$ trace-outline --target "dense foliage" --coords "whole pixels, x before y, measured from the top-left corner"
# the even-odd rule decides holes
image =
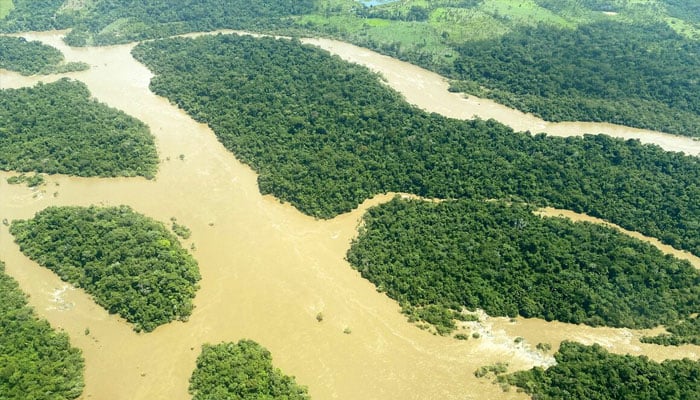
[[[91,99],[87,87],[81,82],[63,79],[56,82],[28,88],[2,90],[0,97],[0,170],[34,171],[48,173],[58,173],[81,176],[144,176],[150,178],[155,176],[158,160],[153,138],[146,125],[122,112]]]
[[[643,337],[640,341],[647,343],[652,343],[666,345],[678,345],[689,344],[700,345],[700,317],[696,315],[696,316],[681,320],[677,322],[667,325],[666,329],[669,333],[662,334],[652,337]]]
[[[0,69],[5,69],[19,72],[24,75],[58,73],[88,69],[88,65],[84,63],[69,63],[63,64],[64,58],[62,53],[53,47],[41,43],[37,41],[26,41],[26,39],[19,37],[14,37],[0,36]]]
[[[454,65],[458,78],[482,85],[487,89],[476,89],[478,94],[494,98],[503,103],[553,121],[568,120],[603,121],[654,129],[664,129],[671,132],[700,137],[700,57],[700,43],[683,38],[664,24],[646,25],[604,21],[571,29],[542,26],[525,29],[496,39],[466,43],[458,48],[459,56]]]
[[[570,342],[563,342],[555,358],[558,364],[545,370],[539,367],[527,371],[517,372],[505,378],[509,383],[517,385],[537,400],[569,399],[573,400],[654,399],[680,400],[697,398],[700,388],[700,363],[689,359],[677,360],[669,360],[659,363],[650,360],[644,356],[620,355],[610,354],[599,345],[587,346]]]
[[[13,221],[10,230],[23,253],[41,265],[53,271],[63,280],[81,288],[92,295],[95,301],[111,313],[118,314],[134,325],[135,330],[151,331],[158,326],[176,319],[186,320],[193,308],[192,303],[200,277],[196,261],[180,245],[175,235],[169,232],[163,224],[135,212],[126,206],[102,208],[92,207],[51,207],[37,213],[33,219]]]
[[[251,340],[244,340],[234,343],[224,343],[216,345],[203,345],[201,353],[197,360],[197,366],[191,377],[189,390],[195,400],[225,399],[236,400],[281,399],[288,400],[305,400],[309,399],[306,388],[296,384],[294,378],[283,374],[279,369],[273,367],[271,354],[268,350]]]
[[[132,0],[115,2],[110,0],[96,0],[93,5],[78,10],[75,14],[75,29],[66,36],[67,43],[73,45],[122,43],[150,38],[164,37],[194,31],[208,31],[225,28],[238,29],[244,28],[255,29],[268,29],[284,23],[285,17],[311,11],[312,0],[278,0],[274,1],[252,0],[189,0],[174,2],[162,0]]]
[[[150,88],[168,98],[198,120],[209,124],[224,145],[258,172],[260,190],[288,201],[307,214],[326,218],[351,209],[369,197],[387,191],[408,192],[427,197],[448,198],[510,198],[588,213],[700,255],[700,166],[697,159],[633,141],[616,140],[604,135],[562,138],[516,133],[496,121],[464,121],[449,119],[411,107],[367,69],[343,61],[316,48],[285,40],[222,35],[192,39],[179,38],[142,43],[132,53],[156,74]]]
[[[5,18],[0,20],[0,32],[9,32],[39,31],[68,28],[68,21],[56,18],[56,14],[66,0],[13,0],[13,8]]]
[[[674,0],[619,1],[585,0],[439,0],[435,1],[407,0],[360,7],[351,1],[335,0],[319,0],[316,12],[299,19],[297,23],[301,29],[333,36],[409,61],[461,81],[453,89],[493,98],[510,106],[535,113],[549,120],[579,120],[612,122],[692,136],[700,136],[697,97],[700,31],[698,2]]]
[[[72,27],[65,40],[71,45],[110,44],[164,37],[189,32],[229,28],[282,33],[333,36],[395,56],[436,71],[456,80],[455,89],[492,98],[551,120],[570,120],[605,121],[700,137],[697,96],[698,44],[700,40],[700,17],[696,2],[673,0],[621,1],[581,0],[443,0],[435,1],[413,0],[395,1],[371,5],[353,0],[254,1],[232,0],[191,0],[172,2],[161,0],[128,0],[60,1],[17,0],[14,8],[6,18],[0,20],[0,31],[42,30]]]
[[[544,218],[534,215],[527,207],[495,201],[488,202],[469,200],[436,202],[397,199],[371,209],[365,214],[363,226],[347,255],[348,260],[362,275],[406,307],[423,307],[436,305],[448,310],[483,309],[490,315],[535,317],[566,322],[638,328],[658,326],[692,314],[700,308],[700,275],[689,263],[664,254],[651,245],[623,234],[612,228],[586,223],[576,223],[560,218]],[[446,325],[428,317],[428,322]]]
[[[134,0],[120,1],[106,0],[84,1],[55,1],[15,0],[15,7],[5,19],[0,21],[0,31],[18,32],[22,31],[59,29],[71,27],[72,31],[67,34],[66,41],[69,45],[108,44],[123,43],[196,31],[208,31],[225,28],[238,29],[273,29],[289,25],[291,16],[307,13],[313,10],[313,0],[279,0],[273,1],[253,0],[183,0],[175,2],[160,0]]]
[[[80,350],[71,347],[67,334],[55,332],[45,320],[39,320],[27,303],[26,297],[12,278],[5,274],[5,265],[0,261],[0,398],[7,400],[43,399],[62,400],[74,399],[81,395],[83,388],[83,360]]]

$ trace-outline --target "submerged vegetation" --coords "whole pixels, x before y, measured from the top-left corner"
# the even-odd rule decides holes
[[[78,398],[83,392],[83,369],[84,363],[80,350],[71,347],[67,334],[55,332],[45,320],[38,319],[33,310],[27,304],[27,300],[15,281],[5,273],[5,265],[0,261],[0,399],[9,400],[42,399],[66,400]]]
[[[180,245],[176,237],[167,230],[163,224],[135,212],[126,206],[104,208],[92,207],[51,207],[37,213],[32,219],[12,221],[10,230],[23,253],[39,264],[53,271],[63,280],[81,288],[92,295],[96,302],[110,312],[118,314],[133,324],[136,331],[151,331],[158,326],[176,319],[186,320],[193,310],[192,300],[195,296],[200,277],[196,261]]]
[[[202,345],[202,351],[197,360],[197,366],[191,377],[189,390],[195,400],[222,399],[236,399],[245,400],[265,399],[310,400],[306,388],[298,385],[293,378],[283,374],[280,370],[273,366],[270,352],[254,341],[245,339],[235,343],[223,343],[216,345]]]
[[[153,179],[157,170],[158,159],[153,138],[146,125],[122,112],[91,99],[89,91],[83,82],[62,79],[56,82],[47,84],[39,83],[36,87],[2,90],[0,98],[0,170],[32,171],[54,174],[58,173],[80,176],[142,176]]]
[[[178,38],[142,43],[132,53],[156,74],[150,88],[185,110],[197,120],[208,123],[225,146],[257,171],[260,190],[288,201],[307,214],[327,218],[352,209],[369,197],[389,191],[412,193],[429,198],[503,198],[583,212],[662,240],[667,243],[700,255],[700,169],[697,159],[634,141],[617,140],[603,135],[562,138],[517,133],[496,121],[462,121],[429,114],[407,104],[399,95],[382,84],[377,75],[362,67],[342,61],[321,50],[295,41],[221,35],[192,39]]]
[[[84,70],[90,68],[87,64],[74,62],[68,63],[64,63],[64,57],[62,53],[53,47],[46,45],[36,41],[27,41],[23,38],[19,37],[12,37],[0,36],[0,69],[5,69],[19,72],[24,75],[59,73]]]
[[[417,316],[446,332],[453,327],[451,319],[457,317],[462,309],[483,309],[491,316],[534,317],[565,322],[619,327],[648,328],[687,317],[700,308],[700,274],[689,263],[664,254],[651,245],[625,235],[612,228],[560,218],[544,218],[533,214],[528,207],[496,201],[465,200],[433,202],[396,199],[367,211],[359,236],[348,252],[347,259],[361,274],[409,310],[415,308],[433,310]]]
[[[677,360],[668,360],[658,364],[644,356],[620,355],[610,354],[599,345],[587,346],[571,342],[563,342],[555,356],[557,365],[544,369],[539,367],[505,376],[500,376],[498,380],[517,386],[536,399],[544,400],[557,399],[585,400],[592,399],[608,400],[617,399],[695,399],[700,391],[700,363],[689,359]]]

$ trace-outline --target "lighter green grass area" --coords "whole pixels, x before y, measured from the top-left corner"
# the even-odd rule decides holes
[[[59,13],[63,11],[84,11],[91,8],[94,4],[95,0],[66,0],[60,8],[58,9]]]
[[[107,34],[119,32],[123,31],[131,23],[130,19],[126,18],[119,18],[102,29],[98,34]]]
[[[373,18],[369,18],[371,19],[366,19],[365,18],[364,23],[371,27],[375,28],[378,27],[385,27],[390,25],[390,21],[384,20],[385,19]]]
[[[509,19],[518,24],[523,25],[536,25],[539,23],[543,23],[565,27],[573,28],[578,24],[554,13],[546,9],[541,7],[531,0],[487,0],[479,7],[484,11],[497,17],[500,16]]]
[[[12,0],[0,0],[0,19],[5,18],[10,12],[14,7],[13,2]]]
[[[676,33],[692,40],[700,40],[700,27],[696,25],[678,18],[668,17],[664,19],[667,23]]]
[[[447,8],[447,7],[435,9],[431,14],[430,19],[430,24],[443,32],[447,32],[449,36],[445,39],[456,42],[474,40],[484,40],[495,37],[499,37],[510,32],[510,28],[506,26],[492,15],[481,10],[477,9]]]

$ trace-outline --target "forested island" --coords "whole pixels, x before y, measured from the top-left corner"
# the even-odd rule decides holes
[[[687,318],[700,308],[700,274],[689,263],[664,254],[655,247],[611,228],[584,222],[574,223],[567,219],[536,216],[530,207],[498,201],[477,201],[465,199],[455,201],[433,202],[395,198],[391,202],[372,208],[365,214],[360,232],[347,254],[348,261],[367,279],[402,305],[405,312],[437,326],[439,332],[450,332],[463,309],[484,309],[490,316],[534,317],[571,323],[636,328],[649,328]]]
[[[32,308],[28,306],[26,297],[14,280],[5,273],[5,265],[0,260],[0,398],[7,400],[44,399],[50,398],[54,400],[68,400],[77,398],[82,394],[84,385],[83,376],[84,362],[80,350],[71,346],[67,334],[55,332],[47,322],[38,318]]]
[[[257,343],[251,340],[244,339],[236,343],[223,343],[216,345],[204,344],[197,360],[196,368],[191,377],[189,390],[193,400],[227,399],[246,400],[271,399],[300,400],[310,400],[306,388],[297,384],[294,378],[286,375],[272,364],[272,358],[269,351]]]
[[[507,376],[499,377],[499,380],[518,386],[534,399],[541,400],[568,399],[574,400],[651,399],[674,399],[679,400],[696,398],[700,390],[700,363],[689,359],[677,360],[668,360],[661,363],[654,362],[643,356],[617,355],[609,353],[599,345],[585,346],[579,343],[563,342],[555,356],[557,365],[544,369],[537,367],[528,371],[517,372]]]
[[[89,68],[88,64],[78,62],[64,63],[64,57],[62,53],[55,48],[36,41],[29,41],[20,37],[14,37],[0,36],[0,69],[4,69],[18,72],[24,75],[60,73],[84,70]]]
[[[200,278],[197,263],[187,251],[182,248],[176,236],[168,231],[163,224],[135,212],[129,206],[109,207],[92,207],[50,207],[39,212],[31,219],[13,221],[10,230],[23,253],[42,266],[52,270],[63,280],[84,290],[93,296],[94,300],[109,312],[118,314],[132,324],[136,331],[151,331],[158,326],[174,320],[187,320],[193,309],[192,300],[195,296]]]
[[[153,137],[146,125],[123,112],[107,106],[92,99],[85,84],[64,78],[53,83],[43,84],[27,88],[0,90],[0,169],[24,172],[34,171],[43,173],[109,177],[124,176],[139,176],[153,178],[157,172],[158,160]]]
[[[165,37],[188,32],[229,28],[297,35],[321,35],[335,37],[397,57],[440,73],[454,80],[454,89],[489,98],[554,121],[569,120],[604,121],[692,136],[700,136],[700,103],[696,94],[700,89],[700,18],[697,4],[675,0],[626,1],[572,0],[444,0],[427,2],[419,0],[393,1],[373,5],[353,0],[255,1],[227,0],[224,7],[212,0],[171,2],[148,0],[74,2],[15,0],[14,8],[0,22],[0,32],[73,28],[65,40],[72,45],[103,45]]]
[[[460,121],[425,112],[407,104],[398,94],[382,84],[378,76],[365,68],[342,61],[317,48],[291,40],[228,35],[193,38],[176,38],[143,43],[134,48],[133,54],[156,74],[151,83],[151,89],[187,111],[193,118],[209,124],[225,147],[257,171],[260,190],[289,202],[302,211],[313,216],[329,218],[352,209],[367,198],[389,191],[410,193],[431,198],[509,199],[587,213],[700,255],[700,171],[697,158],[670,152],[632,140],[624,141],[602,135],[561,138],[517,132],[495,121]]]

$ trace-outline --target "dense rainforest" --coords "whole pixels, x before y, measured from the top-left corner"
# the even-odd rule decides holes
[[[208,123],[225,146],[257,171],[260,190],[290,202],[305,213],[325,219],[352,209],[367,198],[389,191],[411,193],[430,198],[505,198],[577,211],[599,217],[700,255],[700,167],[698,159],[630,140],[624,141],[602,135],[564,138],[518,133],[495,121],[462,121],[429,114],[407,104],[398,94],[382,84],[378,76],[359,66],[342,61],[317,48],[301,45],[298,41],[230,35],[219,35],[192,39],[178,38],[142,43],[132,53],[156,74],[151,83],[152,91],[166,97],[199,121]]]
[[[578,343],[563,342],[555,356],[557,364],[545,370],[538,367],[528,371],[517,372],[500,379],[520,387],[534,399],[539,400],[567,399],[574,400],[652,399],[681,400],[697,398],[700,388],[700,363],[689,359],[677,360],[669,360],[659,363],[649,360],[646,356],[618,355],[609,353],[599,345],[586,346]]]
[[[665,0],[634,1],[564,0],[445,0],[427,2],[420,0],[391,1],[379,4],[350,0],[258,1],[195,1],[131,0],[60,1],[15,0],[14,9],[4,18],[0,18],[0,32],[72,28],[65,39],[70,45],[111,44],[165,37],[188,32],[227,28],[280,33],[290,35],[322,35],[335,37],[397,57],[438,72],[455,80],[453,89],[491,98],[550,120],[604,121],[692,136],[700,136],[698,88],[700,64],[700,9],[691,1]]]
[[[64,57],[62,53],[55,48],[36,41],[29,41],[20,37],[14,37],[0,36],[0,69],[5,69],[18,72],[24,75],[59,73],[83,70],[90,68],[86,63],[64,63]]]
[[[570,0],[483,0],[397,1],[360,7],[354,1],[327,0],[318,2],[316,11],[298,20],[297,24],[305,34],[321,33],[355,43],[436,71],[454,80],[453,89],[488,98],[553,121],[573,120],[610,122],[690,136],[700,136],[698,109],[698,71],[700,67],[700,9],[695,2],[671,0],[628,1]]]
[[[297,384],[294,378],[283,374],[279,369],[273,366],[270,352],[254,341],[244,339],[236,343],[223,343],[216,345],[204,344],[196,363],[196,368],[191,377],[189,390],[195,400],[229,399],[234,400],[281,399],[290,400],[310,400],[306,388]]]
[[[456,48],[460,55],[454,63],[455,78],[468,81],[468,85],[455,84],[457,89],[465,89],[478,95],[492,98],[504,104],[542,117],[551,121],[574,120],[606,122],[667,131],[690,136],[700,136],[700,61],[700,41],[691,41],[681,36],[664,24],[626,24],[610,21],[580,26],[575,30],[545,26],[529,28],[495,39],[466,43]]]
[[[81,82],[62,79],[57,82],[45,84],[41,83],[34,87],[2,90],[0,97],[0,170],[33,171],[53,174],[57,173],[81,176],[142,176],[153,179],[157,170],[158,160],[153,137],[146,125],[120,111],[100,103],[91,98],[88,88]]]
[[[0,398],[7,400],[47,399],[58,400],[66,400],[78,398],[83,393],[83,369],[84,363],[80,350],[71,347],[67,334],[55,332],[45,320],[38,319],[32,308],[28,306],[26,297],[14,280],[5,273],[5,265],[0,261]]]
[[[457,316],[462,309],[482,309],[492,316],[518,316],[592,325],[638,328],[648,328],[686,318],[700,309],[700,274],[687,262],[662,253],[655,247],[611,228],[584,222],[574,223],[567,219],[536,216],[527,206],[496,201],[463,200],[435,202],[394,198],[391,202],[372,208],[365,214],[360,232],[347,254],[347,259],[362,275],[403,305],[405,311],[438,326],[438,331],[446,331],[453,327],[450,314]]]
[[[172,2],[161,0],[131,0],[125,1],[99,0],[87,2],[73,1],[58,1],[52,2],[25,0],[15,0],[15,7],[4,20],[0,20],[0,31],[11,32],[72,28],[65,39],[67,43],[74,46],[116,44],[154,38],[158,38],[196,31],[208,31],[225,28],[236,29],[274,29],[289,25],[288,17],[313,11],[313,0],[244,1],[240,0],[191,0]]]
[[[182,248],[176,236],[168,231],[163,224],[135,212],[127,206],[111,207],[92,207],[50,207],[39,212],[32,219],[12,221],[10,230],[23,253],[42,266],[52,270],[63,280],[83,289],[94,297],[96,302],[110,312],[118,314],[133,324],[135,330],[151,331],[158,326],[174,320],[186,320],[193,310],[192,300],[198,288],[199,274],[197,263],[189,253]]]

